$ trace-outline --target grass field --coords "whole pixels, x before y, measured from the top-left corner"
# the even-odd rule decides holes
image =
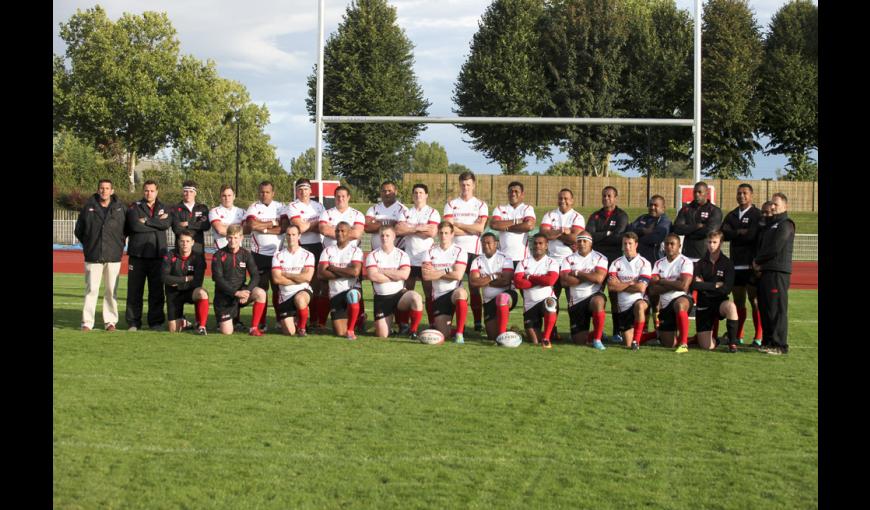
[[[126,332],[78,332],[84,283],[81,275],[54,275],[53,406],[53,507],[58,508],[637,508],[818,508],[818,292],[791,291],[790,355],[774,357],[746,349],[734,355],[721,351],[676,355],[669,349],[650,347],[634,352],[611,346],[604,352],[566,344],[547,351],[526,345],[514,350],[497,348],[468,334],[465,345],[427,346],[402,339],[379,340],[364,334],[357,343],[326,336],[291,338],[270,332],[263,337]],[[559,328],[567,332],[567,317],[560,317]],[[242,319],[250,322],[249,306]]]

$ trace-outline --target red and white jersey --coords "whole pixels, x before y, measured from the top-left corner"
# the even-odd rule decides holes
[[[276,253],[272,258],[272,269],[279,268],[284,272],[300,274],[307,267],[314,268],[315,260],[314,255],[303,248],[298,247],[296,251],[292,253],[286,248]],[[304,283],[289,285],[279,285],[279,303],[282,303],[293,296],[301,290],[313,290],[308,282]]]
[[[575,252],[561,260],[561,273],[568,273],[576,271],[584,273],[594,273],[599,267],[607,273],[608,267],[608,262],[606,257],[602,254],[593,250],[584,257],[579,252]],[[569,288],[567,294],[568,303],[570,307],[588,298],[594,294],[602,291],[603,285],[585,281],[580,284]]]
[[[305,203],[297,199],[285,206],[280,212],[280,217],[285,217],[291,220],[299,218],[306,222],[319,219],[325,209],[322,204],[314,200],[309,200],[309,202]],[[323,242],[323,236],[317,232],[307,231],[300,236],[300,244],[318,244]]]
[[[687,276],[692,277],[694,273],[694,266],[692,261],[684,255],[680,254],[672,261],[668,261],[667,257],[660,258],[655,264],[652,273],[653,276],[658,275],[661,280],[675,281],[679,280],[681,276]],[[687,294],[686,292],[673,290],[666,292],[660,295],[660,309],[665,309],[673,299]]]
[[[629,261],[624,255],[616,259],[610,266],[608,272],[608,276],[616,276],[621,282],[628,283],[634,283],[640,280],[649,281],[652,271],[650,262],[639,254]],[[627,310],[638,300],[643,298],[643,292],[617,292],[618,311],[623,311]]]
[[[367,255],[365,265],[366,269],[374,267],[393,270],[405,267],[410,267],[410,258],[404,251],[398,248],[394,247],[390,254],[380,248],[374,250]],[[391,295],[400,292],[404,287],[404,281],[390,281],[392,282],[382,283],[372,282],[375,294],[380,295]]]
[[[559,274],[559,263],[545,254],[540,260],[536,260],[533,255],[529,255],[520,262],[515,270],[517,274],[523,273],[527,276],[533,276],[535,275],[544,276],[550,273]],[[522,289],[524,304],[524,310],[527,311],[548,297],[556,297],[552,286],[534,286],[528,289]]]
[[[581,229],[585,228],[585,219],[581,214],[572,209],[563,214],[558,208],[545,214],[541,222],[541,227],[546,226],[554,230],[561,230],[565,228],[580,227]],[[570,246],[565,244],[560,239],[550,240],[548,246],[548,255],[561,260],[562,258],[570,256],[573,252]]]
[[[331,265],[340,268],[350,267],[354,261],[362,264],[363,260],[363,251],[349,241],[343,250],[336,245],[332,245],[324,248],[319,261],[320,265]],[[337,278],[328,280],[330,298],[352,288],[362,288],[358,278]]]
[[[267,256],[272,256],[279,250],[284,235],[274,234],[264,234],[256,229],[251,232],[251,242],[252,252]],[[266,205],[258,201],[249,206],[246,212],[246,219],[252,218],[259,221],[269,221],[274,220],[278,221],[280,217],[280,212],[284,207],[282,203],[277,201],[273,201]]]
[[[435,237],[423,238],[417,235],[407,235],[402,238],[402,249],[409,255],[412,266],[417,267],[421,266],[425,252],[433,246]],[[408,208],[403,212],[402,217],[399,221],[403,221],[414,227],[422,225],[437,225],[441,222],[441,217],[437,210],[427,205],[420,209],[414,207]]]
[[[396,201],[389,207],[385,207],[382,202],[378,202],[369,208],[365,215],[366,220],[372,218],[378,221],[391,220],[397,222],[402,221],[403,213],[408,209],[398,201]],[[381,242],[379,232],[371,234],[371,249],[375,250],[381,247]],[[401,240],[400,236],[396,241],[397,247]]]
[[[510,257],[496,250],[492,257],[488,258],[482,252],[478,257],[473,260],[469,270],[471,273],[478,272],[481,276],[497,275],[503,272],[508,272],[512,278],[514,272],[513,261]],[[482,288],[483,294],[483,302],[487,303],[511,287],[495,287],[487,286]]]
[[[455,244],[451,244],[445,251],[439,245],[435,245],[426,252],[425,251],[423,262],[430,262],[433,266],[435,270],[443,271],[446,269],[452,269],[455,264],[463,265],[467,265],[468,254],[465,249]],[[433,299],[436,299],[443,295],[450,293],[461,285],[461,280],[449,280],[440,279],[432,281]]]
[[[349,206],[343,213],[335,207],[323,212],[320,217],[320,223],[330,225],[334,227],[339,223],[343,221],[349,224],[352,228],[356,225],[365,225],[365,218],[361,212]],[[337,241],[333,237],[323,236],[323,245],[324,249],[328,247],[337,245]],[[360,246],[360,240],[352,240],[348,243],[354,246]]]
[[[510,256],[514,260],[521,260],[525,258],[529,255],[528,244],[528,232],[520,233],[499,231],[499,250]],[[508,204],[498,206],[493,210],[492,220],[518,220],[523,221],[529,218],[535,220],[536,216],[533,208],[526,204],[522,203],[514,207]]]
[[[227,226],[235,224],[241,224],[246,218],[245,210],[235,206],[228,209],[222,206],[217,206],[210,210],[208,219],[212,227],[212,235],[216,249],[220,249],[228,245],[225,236],[219,234],[214,227],[215,222],[219,222]]]
[[[444,207],[443,219],[451,219],[456,223],[469,224],[473,224],[481,217],[488,218],[488,207],[486,203],[473,196],[468,202],[458,197],[447,202]],[[476,255],[480,253],[480,235],[455,235],[453,243],[465,249],[467,253]]]

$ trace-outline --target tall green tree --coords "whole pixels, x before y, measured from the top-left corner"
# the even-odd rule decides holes
[[[692,20],[688,11],[678,9],[674,0],[641,0],[627,2],[629,31],[624,51],[625,68],[622,77],[623,96],[619,106],[629,118],[670,118],[691,116],[693,75],[692,70],[693,45]],[[686,153],[674,149],[691,141],[691,130],[685,127],[623,126],[616,140],[616,151],[630,158],[618,161],[622,169],[639,169],[643,175],[665,176],[668,160],[687,157]]]
[[[448,170],[449,163],[447,153],[444,147],[437,142],[428,143],[423,141],[420,141],[415,144],[412,154],[411,163],[411,171],[417,173],[449,173]]]
[[[544,0],[494,0],[482,15],[478,30],[473,37],[469,56],[461,69],[454,88],[455,112],[462,116],[535,117],[542,115],[547,94],[545,84],[541,79],[543,67],[539,51],[539,36],[537,26],[543,13]],[[484,153],[489,160],[498,162],[504,174],[518,174],[526,165],[524,159],[531,154],[540,159],[549,155],[546,133],[540,126],[529,125],[469,124],[459,126],[469,136],[473,148]]]
[[[383,0],[355,0],[348,7],[336,32],[329,37],[324,51],[324,115],[426,116],[429,103],[425,100],[413,70],[413,45],[396,22],[396,9]],[[398,180],[407,167],[414,141],[424,126],[419,124],[329,124],[324,128],[325,153],[329,155],[333,170],[374,200],[378,193],[378,184],[387,179]],[[309,91],[306,106],[313,120],[316,113],[316,67],[308,80]]]
[[[786,154],[789,160],[786,170],[786,176],[795,180],[812,179],[817,175],[817,167],[809,156],[810,150],[818,148],[818,7],[807,0],[793,0],[782,7],[774,15],[769,26],[770,30],[764,44],[764,61],[762,67],[760,89],[762,114],[761,131],[770,137],[765,154]]]
[[[202,64],[191,58],[179,60],[179,41],[166,13],[146,12],[139,16],[125,13],[117,22],[111,21],[101,6],[84,11],[80,10],[60,27],[60,35],[67,46],[62,66],[54,57],[56,89],[55,107],[61,104],[62,122],[80,136],[122,154],[126,165],[131,191],[134,177],[133,170],[138,156],[149,156],[200,127],[201,117],[198,112],[207,108],[210,97],[199,92],[210,87],[209,83],[192,83],[190,79],[213,81],[217,78],[213,64]]]
[[[751,168],[754,163],[753,152],[761,149],[760,144],[754,139],[761,121],[761,111],[757,99],[758,86],[760,77],[759,70],[763,55],[761,35],[755,17],[746,0],[709,0],[703,9],[702,41],[702,172],[709,177],[730,179],[751,174]]]
[[[625,66],[622,52],[627,39],[628,26],[625,2],[617,0],[554,0],[547,4],[540,26],[542,57],[544,61],[544,80],[550,93],[546,113],[549,117],[622,117],[626,112],[621,106],[623,92],[620,82]],[[551,128],[551,139],[557,140],[561,150],[590,175],[606,175],[609,171],[609,162],[619,131],[617,126],[568,125]]]
[[[297,157],[290,160],[290,172],[289,179],[292,182],[300,178],[307,178],[314,181],[316,174],[316,149],[312,147],[306,150]],[[322,175],[324,180],[338,180],[338,176],[333,173],[329,159],[325,154],[322,158]]]

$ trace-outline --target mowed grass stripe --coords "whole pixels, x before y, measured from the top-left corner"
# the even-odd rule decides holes
[[[683,357],[661,348],[648,348],[636,353],[613,347],[602,353],[583,347],[558,345],[550,352],[525,346],[512,350],[495,348],[482,341],[431,347],[405,341],[364,338],[356,344],[322,335],[301,339],[272,334],[253,339],[244,335],[199,337],[191,334],[77,332],[80,305],[56,309],[54,343],[54,502],[56,507],[176,507],[355,508],[508,507],[529,506],[626,508],[641,504],[655,508],[817,507],[817,348],[794,351],[786,357],[764,356],[748,350],[737,354],[691,352]],[[797,290],[791,294],[792,317],[816,315],[817,292]],[[818,324],[796,324],[791,327],[792,346],[817,346]],[[81,293],[80,276],[56,275],[55,293]]]

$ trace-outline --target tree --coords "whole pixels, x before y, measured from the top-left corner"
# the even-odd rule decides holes
[[[420,140],[414,147],[411,160],[411,171],[417,173],[448,173],[448,158],[445,148],[437,142],[428,143]]]
[[[306,150],[297,157],[290,160],[290,172],[289,178],[292,183],[297,179],[302,178],[307,178],[314,181],[316,174],[316,149],[312,147]],[[330,161],[328,157],[324,155],[322,158],[322,178],[325,180],[338,180],[338,177],[332,173]]]
[[[456,163],[449,163],[447,173],[452,174],[460,174],[471,170],[470,168],[462,164]]]
[[[673,0],[643,0],[627,3],[629,29],[623,57],[626,63],[621,79],[624,94],[620,106],[627,116],[638,118],[667,118],[684,116],[692,111],[692,62],[693,52],[692,19],[687,11],[678,9]],[[623,126],[616,141],[616,151],[630,158],[618,161],[622,169],[637,168],[643,175],[665,176],[668,160],[686,157],[687,153],[673,150],[684,142],[691,142],[691,130],[685,127]]]
[[[402,30],[396,24],[396,10],[383,0],[354,0],[347,9],[337,31],[329,37],[324,50],[324,92],[323,110],[325,115],[425,116],[430,103],[424,99],[413,70],[413,46]],[[387,179],[398,180],[407,167],[413,143],[423,126],[419,124],[327,124],[324,129],[326,148],[335,172],[367,194],[372,201],[378,196],[378,184]],[[313,120],[316,113],[316,67],[308,81],[309,91],[306,106]]]
[[[577,176],[582,175],[582,170],[576,166],[576,165],[571,159],[554,163],[548,167],[544,174],[550,176]]]
[[[134,185],[133,169],[138,156],[148,156],[199,128],[202,118],[199,112],[207,108],[209,96],[200,94],[217,77],[212,63],[204,65],[191,58],[179,60],[179,41],[166,13],[146,12],[140,16],[125,14],[116,22],[110,21],[101,6],[84,11],[80,10],[65,23],[61,23],[60,36],[68,46],[61,66],[54,57],[55,77],[55,107],[61,106],[61,121],[78,135],[122,154],[126,165],[131,191]],[[206,83],[190,82],[203,79]]]
[[[764,59],[761,75],[760,92],[762,113],[761,118],[761,131],[768,135],[770,140],[766,147],[765,154],[786,154],[790,160],[785,174],[796,180],[811,179],[817,174],[817,167],[808,155],[811,150],[818,147],[818,8],[808,0],[795,0],[783,6],[772,18],[769,33],[764,44]]]
[[[543,69],[539,51],[539,36],[536,29],[543,11],[543,0],[495,0],[487,9],[481,18],[478,29],[473,38],[468,58],[461,68],[454,90],[455,112],[462,116],[494,116],[537,117],[543,114],[547,91],[541,77]],[[471,137],[470,143],[475,150],[482,151],[490,161],[498,161],[504,174],[517,174],[526,166],[525,157],[532,154],[541,159],[549,155],[546,133],[540,126],[528,125],[466,124],[459,127]]]
[[[540,24],[541,50],[544,61],[543,79],[549,91],[549,99],[545,116],[556,117],[620,117],[626,112],[620,107],[621,97],[620,77],[625,67],[622,52],[627,36],[628,27],[624,2],[616,0],[555,0],[547,4]],[[594,175],[608,175],[610,158],[619,130],[617,126],[568,125],[554,127],[549,130],[551,140],[558,140],[561,151],[565,152],[588,173]]]
[[[702,43],[702,170],[707,177],[730,179],[751,174],[751,167],[754,163],[753,152],[762,149],[754,138],[761,120],[761,111],[758,105],[757,91],[759,80],[759,69],[762,59],[762,46],[759,28],[746,0],[709,0],[703,10]]]

